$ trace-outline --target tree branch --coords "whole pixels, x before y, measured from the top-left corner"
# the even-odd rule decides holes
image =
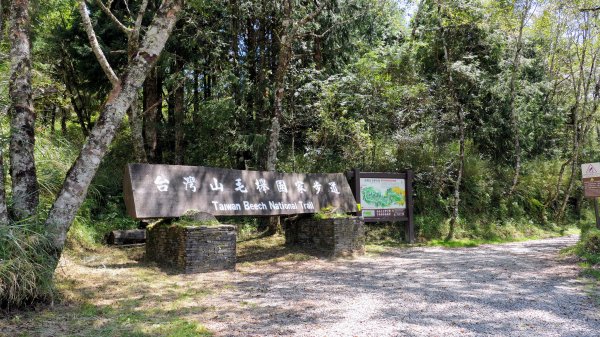
[[[143,1],[140,7],[135,23],[133,30],[136,31],[138,36],[141,28],[143,17],[143,16],[145,12],[149,1],[147,0],[143,0]]]
[[[115,74],[113,70],[101,49],[95,34],[89,15],[87,7],[84,0],[79,0],[79,9],[82,19],[85,30],[88,36],[89,41],[92,49],[100,65],[111,83],[114,87],[119,85],[120,81],[116,74]]]
[[[324,8],[325,6],[325,2],[322,2],[314,11],[308,14],[298,22],[291,24],[293,25],[292,30],[289,35],[290,35],[292,39],[296,37],[297,37],[298,31],[300,27],[311,21],[318,15],[319,15]]]
[[[103,2],[102,0],[96,0],[96,1],[101,8],[104,13],[109,17],[114,24],[126,34],[130,34],[132,29],[126,26],[120,22],[120,21]]]
[[[578,11],[582,12],[585,12],[600,11],[600,6],[596,7],[590,8],[582,8]]]

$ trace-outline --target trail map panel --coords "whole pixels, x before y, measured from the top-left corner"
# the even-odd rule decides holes
[[[380,218],[383,217],[406,217],[406,183],[405,179],[393,178],[360,178],[360,203],[363,217],[367,218],[372,217]]]
[[[344,175],[340,173],[320,174],[283,173],[264,171],[249,171],[192,166],[129,164],[124,175],[124,195],[129,215],[136,219],[177,217],[189,210],[196,210],[217,215],[242,215],[257,216],[294,214],[319,212],[321,208],[328,207],[335,208],[343,212],[356,212],[357,208],[352,192]]]

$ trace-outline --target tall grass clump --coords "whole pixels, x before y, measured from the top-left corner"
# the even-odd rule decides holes
[[[584,260],[590,265],[596,265],[600,264],[600,229],[594,228],[588,226],[583,228],[582,228],[580,240],[577,244],[574,249],[575,254],[576,254]]]
[[[55,263],[55,259],[50,253],[50,243],[36,225],[26,224],[11,224],[6,226],[0,226],[0,308],[6,309],[19,308],[35,303],[52,301],[54,296],[53,276]]]

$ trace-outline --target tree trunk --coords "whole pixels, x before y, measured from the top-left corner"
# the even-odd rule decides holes
[[[89,134],[90,123],[86,123],[86,119],[89,119],[90,114],[85,112],[85,105],[83,101],[81,93],[78,88],[79,88],[75,74],[74,66],[63,46],[61,50],[61,69],[57,69],[57,72],[61,73],[72,107],[75,112],[83,134],[86,139]]]
[[[199,86],[199,79],[198,81],[199,74],[197,69],[194,69],[193,73],[194,79],[193,100],[193,122],[196,127],[200,121],[200,107]]]
[[[283,101],[285,93],[285,80],[292,55],[292,44],[291,40],[292,36],[288,36],[291,16],[291,1],[287,0],[284,3],[284,22],[281,35],[279,37],[279,50],[278,61],[275,76],[274,86],[275,94],[273,108],[273,113],[271,117],[271,126],[267,154],[267,158],[265,168],[269,171],[276,171],[277,157],[279,146],[279,140],[281,128],[281,120],[283,112]],[[279,217],[270,217],[268,225],[269,230],[269,234],[281,233],[282,229],[280,224]]]
[[[0,226],[4,226],[9,224],[9,220],[7,206],[6,201],[5,182],[3,154],[2,148],[0,146]]]
[[[452,240],[459,217],[460,195],[460,186],[462,182],[462,178],[464,169],[465,145],[465,127],[464,114],[461,108],[459,106],[458,110],[457,115],[459,122],[459,130],[460,134],[459,143],[459,152],[458,156],[459,162],[458,172],[457,177],[454,184],[454,189],[453,208],[449,226],[449,232],[446,238],[446,241]]]
[[[175,148],[175,164],[179,165],[183,164],[184,140],[184,130],[185,108],[185,83],[184,85],[185,78],[183,60],[178,59],[176,54],[175,67],[176,75],[179,80],[173,94],[174,103],[173,110],[174,108]]]
[[[66,136],[67,130],[67,125],[68,110],[66,109],[62,109],[61,120],[61,132],[63,136]]]
[[[125,73],[121,79],[121,83],[112,89],[98,119],[93,128],[77,159],[67,174],[61,190],[49,213],[46,223],[49,237],[57,258],[61,255],[69,228],[86,196],[89,186],[120,125],[127,110],[137,96],[138,91],[142,85],[147,74],[157,61],[173,28],[182,7],[183,0],[163,0],[162,4],[149,27],[139,50],[128,65]]]
[[[521,15],[518,36],[516,44],[516,49],[511,68],[511,74],[509,86],[509,105],[511,116],[511,127],[513,132],[514,160],[514,173],[512,183],[507,195],[510,198],[514,192],[518,184],[521,167],[521,150],[520,139],[519,118],[514,105],[516,94],[516,81],[519,68],[522,49],[523,45],[522,41],[524,29],[531,5],[530,1],[526,0]]]
[[[52,136],[55,134],[55,128],[56,118],[57,112],[59,112],[61,108],[58,105],[53,108],[52,110],[51,119],[50,125],[51,127],[50,131]]]
[[[11,100],[10,119],[11,134],[10,145],[10,172],[12,179],[12,191],[14,210],[17,221],[34,215],[39,201],[39,193],[37,183],[34,150],[35,137],[34,133],[35,115],[32,96],[31,77],[31,62],[29,34],[30,19],[28,10],[29,6],[29,0],[13,0],[11,8],[9,34],[11,46],[10,51],[11,68],[10,72],[9,95]]]
[[[231,33],[231,48],[232,56],[231,60],[233,71],[235,78],[233,81],[232,88],[234,100],[236,107],[240,106],[242,100],[240,90],[240,72],[238,59],[239,55],[239,19],[240,13],[238,4],[236,0],[229,0],[229,2],[231,13],[230,25]]]
[[[140,94],[136,93],[134,100],[131,104],[128,110],[128,114],[129,122],[130,126],[134,160],[139,163],[146,163],[148,162],[144,146],[143,129],[143,117],[139,108],[140,102],[139,95]]]
[[[460,195],[460,188],[462,181],[464,166],[465,142],[465,122],[464,113],[457,96],[456,95],[450,62],[450,55],[446,39],[445,30],[441,22],[441,11],[442,9],[439,0],[437,6],[440,25],[441,40],[444,54],[443,56],[447,75],[447,81],[448,90],[450,93],[451,104],[452,108],[456,109],[456,114],[459,126],[459,142],[458,165],[458,170],[457,177],[454,183],[453,207],[449,227],[449,232],[445,240],[447,241],[452,240],[459,217]]]
[[[281,125],[280,125],[283,112],[283,101],[285,93],[285,80],[290,62],[292,57],[292,40],[295,37],[289,35],[292,6],[291,1],[287,0],[284,3],[284,15],[282,32],[279,36],[279,51],[277,67],[275,73],[274,89],[275,93],[273,108],[273,112],[271,118],[271,125],[267,155],[266,165],[265,166],[268,171],[275,171],[276,167],[277,157],[279,145],[279,140]]]
[[[159,75],[158,67],[154,67],[150,72],[144,83],[144,113],[142,114],[144,119],[144,130],[146,149],[149,162],[154,163],[157,161],[158,131],[158,118],[160,113],[162,113],[162,84]]]
[[[248,18],[246,24],[246,32],[247,36],[246,40],[247,50],[247,59],[248,59],[246,63],[249,83],[253,84],[252,85],[252,90],[247,90],[246,100],[247,110],[251,116],[255,115],[254,109],[255,105],[256,95],[258,91],[257,88],[257,64],[256,59],[257,55],[256,50],[257,41],[256,32],[254,26],[254,19]]]
[[[322,48],[323,42],[321,36],[317,35],[316,35],[313,40],[314,47],[313,58],[313,59],[315,63],[315,67],[318,71],[323,69],[323,62],[324,64],[323,57]]]
[[[144,139],[143,134],[144,130],[143,125],[143,116],[140,110],[140,95],[136,94],[135,98],[128,111],[133,147],[133,151],[135,160],[140,163],[147,163],[148,161],[144,145]],[[139,33],[140,27],[136,26],[128,35],[128,60],[130,63],[135,54],[139,49]]]
[[[5,180],[4,169],[4,156],[2,146],[0,146],[0,226],[9,225],[9,219],[6,200]],[[7,106],[2,110],[2,115],[6,114],[9,107]]]

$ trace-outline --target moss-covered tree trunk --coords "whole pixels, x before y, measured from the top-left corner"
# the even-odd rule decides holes
[[[8,210],[7,209],[5,189],[4,169],[3,156],[3,152],[0,146],[0,226],[4,226],[9,224]]]
[[[30,20],[29,13],[29,0],[13,0],[11,5],[9,31],[10,45],[10,57],[11,65],[10,72],[9,95],[11,100],[10,117],[11,136],[10,141],[10,172],[12,179],[12,193],[14,213],[18,220],[34,215],[39,201],[39,193],[37,183],[34,150],[35,137],[34,133],[35,121],[35,114],[33,105],[31,79],[31,59],[29,33]]]

